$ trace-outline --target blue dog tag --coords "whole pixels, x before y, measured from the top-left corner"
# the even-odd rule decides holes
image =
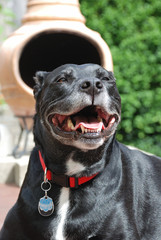
[[[54,206],[53,201],[50,197],[46,196],[45,196],[41,198],[39,202],[38,208],[39,212],[42,216],[49,216],[53,213],[54,209]]]

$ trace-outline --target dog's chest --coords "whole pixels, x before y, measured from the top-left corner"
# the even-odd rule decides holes
[[[50,230],[52,234],[52,236],[51,240],[65,240],[66,238],[65,228],[65,224],[67,220],[67,215],[69,210],[70,204],[70,189],[68,188],[63,187],[61,190],[59,198],[58,208],[58,212],[57,221],[53,220],[53,221],[50,226]],[[85,168],[82,164],[73,161],[72,156],[68,159],[66,166],[68,176],[69,175],[75,174],[80,172],[84,170]]]
[[[59,198],[58,210],[58,214],[57,221],[55,219],[51,222],[50,226],[50,230],[52,235],[51,240],[65,240],[65,224],[67,217],[67,215],[69,207],[69,191],[71,191],[67,188],[62,188],[61,191]]]

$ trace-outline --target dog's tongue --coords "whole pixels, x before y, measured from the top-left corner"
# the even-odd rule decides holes
[[[75,126],[75,130],[76,130],[82,126],[87,129],[92,130],[98,130],[102,131],[100,130],[105,129],[104,124],[96,118],[94,117],[87,117],[89,118],[82,116],[78,116],[80,117],[75,117],[76,124]]]

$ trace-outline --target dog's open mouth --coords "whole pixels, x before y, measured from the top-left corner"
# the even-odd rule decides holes
[[[65,115],[55,114],[51,116],[49,120],[51,124],[52,124],[56,127],[57,127],[63,131],[67,132],[71,132],[75,131],[75,132],[83,134],[90,133],[99,133],[104,131],[105,130],[110,130],[117,121],[118,123],[118,115],[116,114],[109,114],[104,112],[100,107],[93,106],[91,107],[86,107],[82,110],[72,115]]]

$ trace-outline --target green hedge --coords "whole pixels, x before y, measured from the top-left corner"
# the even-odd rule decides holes
[[[157,0],[139,0],[135,1],[131,0],[102,0],[96,1],[80,0],[81,10],[86,19],[86,25],[90,28],[99,32],[110,47],[112,53],[114,65],[114,72],[117,80],[117,84],[122,100],[122,121],[118,130],[117,136],[118,140],[127,144],[135,146],[144,150],[161,156],[161,14],[161,1]]]
[[[0,3],[0,43],[3,42],[3,41],[6,37],[7,32],[8,26],[15,26],[14,20],[15,16],[13,12],[8,8],[6,7],[7,1],[5,0],[1,0]]]

